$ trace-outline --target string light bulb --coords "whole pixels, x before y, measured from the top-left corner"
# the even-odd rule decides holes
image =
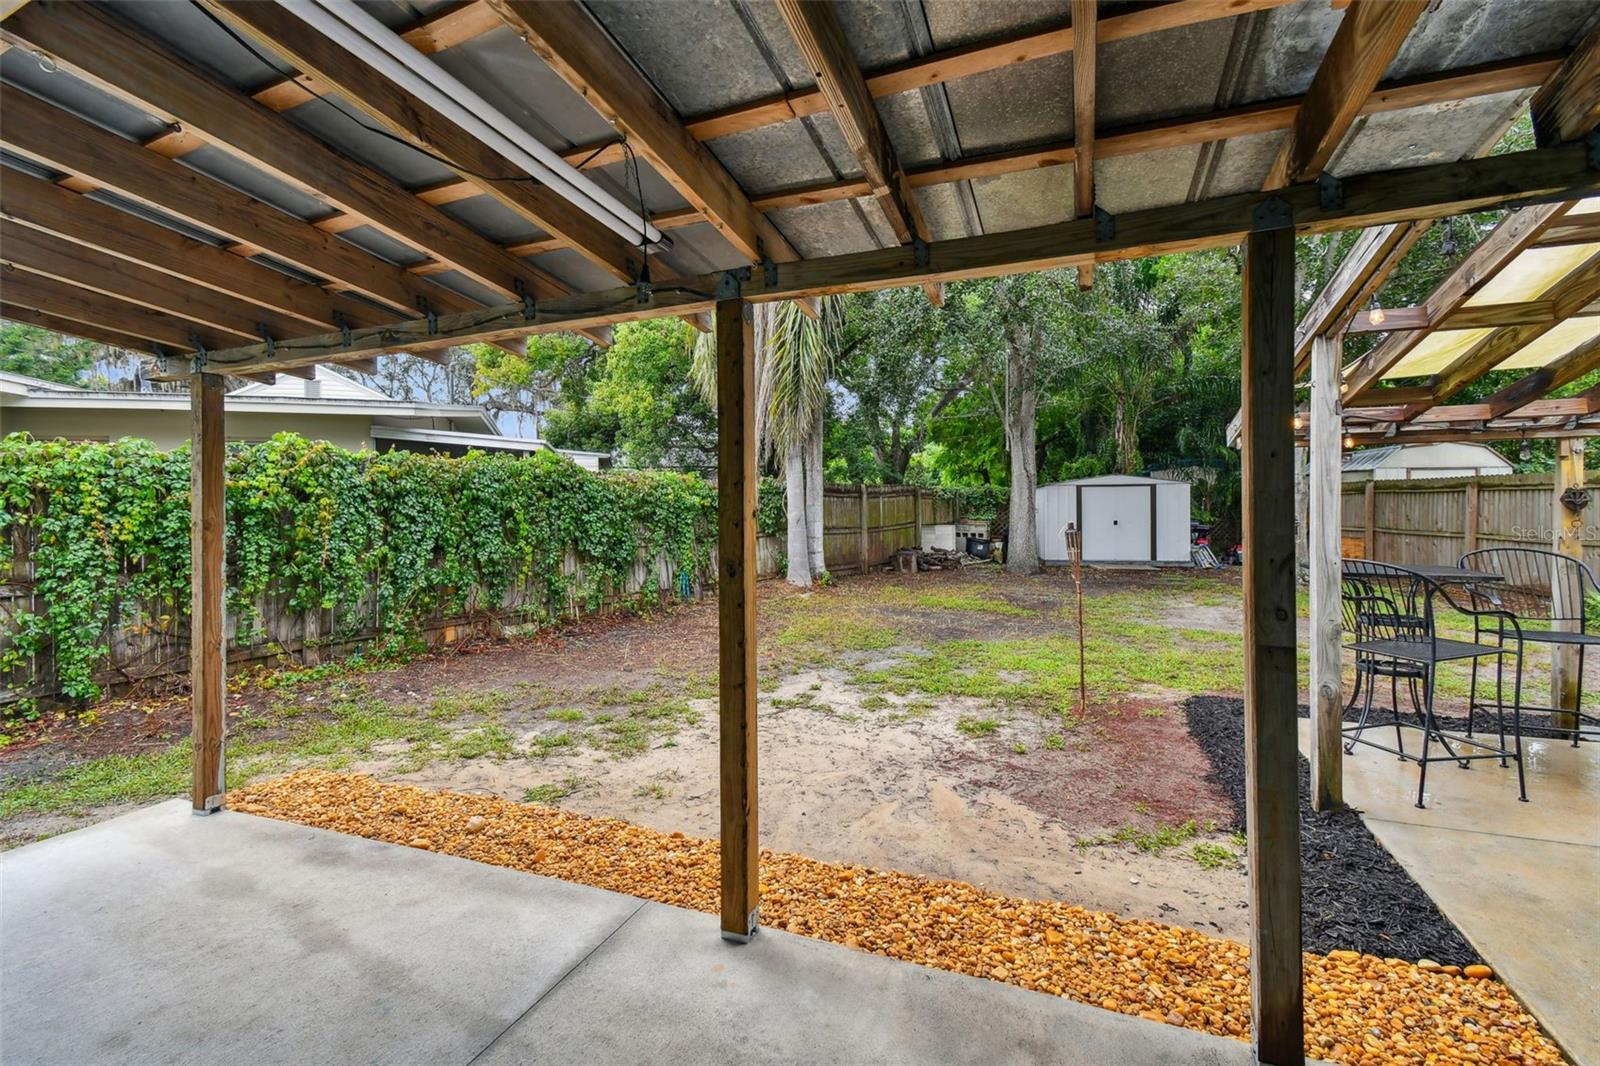
[[[1526,437],[1526,433],[1524,431],[1519,452],[1519,460],[1523,462],[1529,462],[1532,458],[1530,445]]]
[[[1457,253],[1459,249],[1454,224],[1454,217],[1446,218],[1444,234],[1441,245],[1441,253],[1448,258],[1453,258]]]
[[[1303,425],[1302,419],[1298,411],[1293,415],[1292,422],[1292,428],[1296,431],[1301,430]]]
[[[1344,449],[1349,450],[1354,449],[1355,443],[1353,436],[1347,432],[1344,437],[1343,442]]]
[[[1369,318],[1372,325],[1377,326],[1381,326],[1384,322],[1386,317],[1384,309],[1380,306],[1375,292],[1370,299],[1369,304]]]

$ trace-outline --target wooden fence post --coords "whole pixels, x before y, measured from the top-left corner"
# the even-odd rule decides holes
[[[1585,460],[1583,442],[1564,438],[1558,442],[1557,461],[1553,480],[1552,507],[1553,550],[1560,554],[1582,560],[1583,514],[1567,508],[1560,497],[1570,488],[1583,488],[1585,476]],[[1551,693],[1550,705],[1553,712],[1575,712],[1577,708],[1578,670],[1577,648],[1557,645],[1552,648]],[[1563,614],[1582,613],[1583,603],[1570,604],[1563,583],[1558,582],[1552,603],[1553,613]],[[1554,713],[1551,723],[1559,728],[1576,729],[1578,724],[1575,713]],[[1552,628],[1577,629],[1577,623],[1556,623]]]
[[[1254,232],[1246,239],[1243,293],[1242,437],[1245,624],[1245,709],[1252,1039],[1258,1061],[1276,1066],[1299,1066],[1304,1062],[1298,780],[1298,703],[1293,491],[1294,231],[1287,227]]]
[[[1464,554],[1478,549],[1478,532],[1480,523],[1481,501],[1481,487],[1475,480],[1465,485]]]
[[[755,456],[755,390],[751,309],[742,298],[719,300],[716,305],[718,416],[720,791],[721,831],[721,929],[723,938],[744,943],[758,928],[758,867],[759,863],[756,693],[757,685],[756,600],[756,539],[757,479]]]
[[[859,537],[860,573],[864,575],[869,571],[869,518],[868,491],[865,483],[860,483],[859,488]]]
[[[1363,557],[1370,559],[1375,558],[1375,538],[1376,534],[1375,513],[1375,480],[1369,479],[1364,486],[1363,517]]]
[[[915,515],[915,540],[913,546],[919,550],[923,549],[923,496],[921,487],[913,487],[913,496]]]
[[[1311,357],[1311,405],[1309,435],[1310,466],[1308,551],[1310,562],[1310,701],[1312,720],[1310,735],[1311,799],[1315,810],[1330,810],[1342,805],[1342,729],[1341,564],[1341,425],[1339,379],[1342,361],[1342,338],[1338,335],[1313,338]]]
[[[210,814],[221,808],[225,790],[224,744],[225,738],[225,696],[224,607],[225,457],[224,378],[218,374],[198,373],[190,377],[191,427],[191,601],[192,809],[195,814]]]

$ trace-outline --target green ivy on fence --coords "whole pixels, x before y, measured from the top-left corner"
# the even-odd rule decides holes
[[[260,625],[259,606],[267,596],[280,597],[292,613],[329,609],[364,617],[384,634],[409,635],[430,618],[496,610],[514,588],[542,591],[544,617],[556,617],[579,605],[592,609],[623,587],[636,560],[665,556],[679,574],[707,568],[715,523],[715,492],[696,475],[659,472],[590,473],[550,451],[524,457],[474,452],[461,459],[405,452],[357,453],[282,433],[263,444],[230,446],[227,469],[227,556],[229,603],[242,642]],[[27,551],[37,612],[13,611],[8,627],[11,646],[0,655],[0,674],[47,650],[53,655],[59,692],[72,699],[90,699],[100,692],[93,678],[109,657],[106,639],[118,601],[157,605],[157,625],[172,626],[189,611],[189,456],[187,447],[165,453],[137,438],[107,444],[36,441],[21,433],[0,439],[0,575],[12,571],[16,551]],[[660,596],[654,579],[639,594],[649,603]],[[581,564],[575,574],[564,572],[569,548]]]

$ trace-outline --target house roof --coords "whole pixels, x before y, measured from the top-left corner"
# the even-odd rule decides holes
[[[34,322],[149,351],[205,351],[220,361],[339,361],[433,338],[390,328],[397,320],[510,308],[471,321],[505,335],[557,327],[526,304],[604,292],[604,312],[568,319],[603,341],[606,322],[662,313],[704,314],[715,272],[771,261],[749,284],[803,281],[797,260],[906,251],[857,264],[875,284],[992,272],[1160,250],[1160,242],[1129,247],[1133,225],[1103,250],[1072,252],[1042,229],[1099,211],[1114,217],[1310,182],[1321,169],[1340,179],[1473,157],[1487,148],[1596,22],[1592,5],[1449,0],[1441,4],[1330,5],[1324,0],[1191,0],[1095,8],[1094,25],[1071,26],[1069,3],[773,3],[763,0],[406,3],[361,6],[434,66],[493,109],[485,133],[422,99],[339,37],[272,3],[81,3],[35,0],[5,17],[0,72],[7,113],[4,150],[9,309]],[[650,252],[653,284],[634,301],[608,298],[639,280],[640,249],[535,178],[485,136],[515,136],[579,169],[558,174],[647,217],[663,236]],[[347,327],[371,330],[359,351],[284,345]],[[1360,102],[1313,138],[1329,91]],[[960,240],[1037,232],[1040,246],[991,241],[977,259]],[[1201,240],[1172,236],[1174,248],[1235,241],[1233,229]]]
[[[356,383],[328,369],[319,367],[315,381],[285,376],[272,386],[251,384],[225,395],[225,409],[230,412],[347,415],[375,418],[448,419],[454,424],[466,423],[482,429],[464,436],[500,436],[500,428],[488,411],[476,405],[419,403],[396,400],[379,391]],[[191,402],[185,392],[140,392],[84,389],[16,374],[0,373],[0,407],[21,408],[188,411]],[[327,389],[322,395],[313,395],[319,383]]]
[[[1434,448],[1434,444],[1407,444],[1364,448],[1344,453],[1341,469],[1346,472],[1374,470],[1407,465],[1404,458],[1424,454]],[[1480,461],[1475,461],[1470,465],[1485,465],[1511,469],[1511,464],[1497,452],[1484,445],[1467,442],[1457,442],[1447,445],[1453,448],[1467,448],[1481,452]],[[1453,467],[1464,464],[1452,463]]]

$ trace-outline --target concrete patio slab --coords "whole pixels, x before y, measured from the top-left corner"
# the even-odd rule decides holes
[[[1445,762],[1430,766],[1424,809],[1415,808],[1417,766],[1375,749],[1360,746],[1344,760],[1344,795],[1379,840],[1409,872],[1579,1066],[1600,1066],[1600,924],[1595,915],[1595,891],[1600,882],[1600,746],[1537,739],[1524,741],[1529,803],[1517,801],[1516,770],[1488,760],[1473,763],[1469,771]],[[1308,748],[1308,722],[1301,721],[1301,748]]]
[[[804,1063],[1050,1063],[1065,1066],[1178,1063],[1200,1066],[1254,1062],[1247,1045],[1034,993],[1016,987],[918,966],[779,931],[764,930],[748,945],[733,947],[715,939],[711,917],[651,903],[633,917],[570,977],[489,1049],[480,1061],[486,1066],[575,1061],[735,1064]]]
[[[614,1062],[996,1062],[1245,1064],[1254,1061],[1246,1044],[1074,1004],[1000,983],[936,971],[770,930],[743,947],[720,942],[714,917],[497,867],[233,812],[199,819],[174,800],[0,856],[0,1059],[7,1063],[325,1063]]]
[[[424,852],[230,812],[208,818],[193,817],[186,801],[170,801],[0,856],[0,1055],[7,1064],[129,1062],[465,1062],[479,1052],[635,910],[638,900]]]

